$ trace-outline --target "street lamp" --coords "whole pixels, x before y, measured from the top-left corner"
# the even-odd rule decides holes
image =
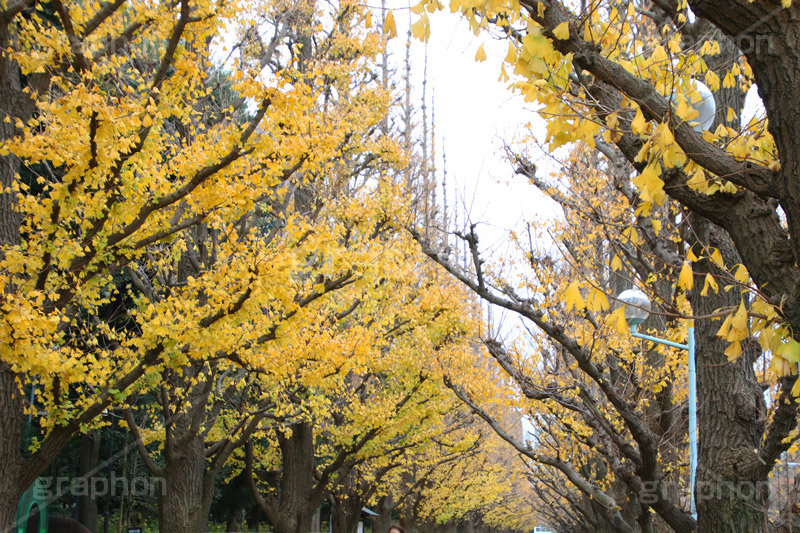
[[[637,328],[649,315],[651,308],[651,302],[645,293],[638,289],[631,289],[621,292],[617,299],[623,303],[626,322],[631,329],[631,336],[638,338],[688,351],[689,425],[690,449],[690,508],[692,516],[696,520],[697,516],[694,489],[697,463],[697,429],[696,406],[696,379],[695,356],[694,327],[688,327],[688,344],[682,344],[644,334],[638,333]]]
[[[714,96],[710,89],[703,83],[696,79],[692,79],[692,83],[697,90],[700,96],[700,100],[691,105],[699,113],[696,119],[698,123],[694,127],[695,131],[701,133],[711,127],[714,121],[716,112],[716,105]]]

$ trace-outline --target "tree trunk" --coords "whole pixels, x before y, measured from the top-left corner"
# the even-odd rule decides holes
[[[377,505],[373,510],[378,513],[378,517],[372,517],[373,531],[375,533],[388,533],[389,527],[392,525],[391,520],[391,515],[394,509],[393,498],[391,495],[382,497],[379,501]]]
[[[311,423],[301,423],[292,427],[291,435],[280,435],[279,440],[282,457],[282,472],[280,480],[280,500],[277,516],[269,516],[276,533],[309,533],[313,515],[320,502],[310,502],[309,497],[314,486],[315,457],[314,453],[313,430]]]
[[[23,421],[21,414],[23,409],[22,394],[15,381],[15,375],[5,363],[0,360],[0,419],[2,426],[0,433],[0,531],[4,532],[10,530],[16,519],[17,508],[20,499],[26,488],[21,486],[18,482],[21,462],[20,451]]]
[[[209,408],[209,397],[216,375],[213,369],[189,366],[182,370],[182,386],[188,389],[185,408],[167,428],[165,447],[165,463],[161,471],[164,477],[165,489],[159,496],[159,524],[161,533],[186,533],[206,531],[214,493],[216,476],[233,450],[225,447],[217,451],[210,465],[206,456],[205,434],[202,430],[203,425],[212,426],[216,419]],[[184,409],[177,400],[174,404],[175,409]],[[170,409],[166,408],[164,415],[165,420],[169,418]],[[197,379],[199,384],[190,385],[192,379]]]
[[[6,362],[0,360],[0,419],[2,425],[0,432],[0,531],[9,530],[15,522],[18,502],[25,489],[18,482],[21,459],[20,455],[23,418],[23,400],[16,380],[17,376]],[[6,57],[5,51],[10,45],[12,40],[9,25],[0,24],[0,142],[15,136],[15,127],[13,119],[6,122],[4,118],[17,116],[16,105],[20,88],[20,83],[17,64]],[[19,242],[19,225],[15,195],[10,188],[19,169],[19,160],[11,154],[0,156],[0,261],[4,260],[3,248],[7,246],[16,246]],[[13,291],[13,287],[6,286],[5,291]],[[0,342],[7,343],[10,339],[0,339]]]
[[[100,436],[98,430],[93,430],[82,437],[82,444],[79,454],[79,477],[84,477],[90,474],[96,467],[99,461],[100,443]],[[78,511],[77,520],[91,531],[96,531],[98,524],[98,517],[97,500],[88,494],[83,494],[78,497],[77,505]],[[87,483],[92,483],[88,479]]]
[[[174,450],[174,456],[165,464],[164,471],[165,490],[159,497],[159,532],[164,533],[194,533],[206,531],[211,498],[203,492],[206,470],[205,448],[202,437],[197,436],[184,446]],[[175,426],[187,424],[186,417],[180,417]]]
[[[759,478],[757,453],[765,427],[765,404],[753,368],[756,353],[749,347],[737,361],[730,362],[724,353],[730,343],[716,336],[721,322],[708,320],[698,320],[695,325],[698,404],[699,453],[695,494],[698,512],[698,531],[720,533],[747,531],[751,533],[766,531],[767,524],[766,509],[768,490],[766,479]],[[695,262],[696,285],[691,297],[694,315],[708,315],[721,308],[738,306],[742,298],[739,290],[726,291],[722,283],[717,295],[710,289],[707,296],[700,295],[705,274],[723,274],[709,261],[705,259]],[[690,221],[694,232],[702,243],[719,249],[727,266],[740,263],[727,232],[698,216],[691,216]]]
[[[23,398],[16,381],[26,382],[25,377],[15,373],[5,361],[0,361],[0,462],[0,531],[7,531],[15,522],[18,502],[27,487],[20,479],[37,475],[48,465],[37,462],[34,468],[23,469],[21,451],[24,410]],[[25,122],[33,115],[34,103],[27,94],[23,93],[19,65],[5,54],[5,50],[13,48],[15,39],[13,20],[0,24],[0,142],[17,137],[15,117]],[[17,198],[12,186],[17,178],[21,163],[14,154],[0,155],[0,263],[5,259],[4,248],[18,246],[20,239],[20,216],[17,209]],[[33,88],[34,92],[46,90],[49,83],[48,74],[29,74],[26,88]],[[10,293],[15,292],[14,279],[6,279],[5,292]],[[3,344],[8,343],[10,339],[0,339]]]
[[[227,522],[225,531],[228,533],[233,533],[237,532],[239,528],[238,521],[238,516],[239,510],[237,509],[231,514]]]
[[[351,494],[348,498],[341,501],[341,498],[332,499],[332,533],[356,533],[358,524],[361,519],[361,510],[364,506],[364,502],[355,494]]]
[[[19,170],[19,159],[11,154],[0,156],[0,224],[0,245],[7,245],[14,246],[19,244],[19,215],[16,208],[16,194],[10,189]],[[19,66],[4,53],[0,53],[0,142],[16,137],[16,126],[13,119],[6,122],[5,118],[20,117],[19,101],[21,93],[21,86],[19,74]],[[0,50],[4,51],[11,46],[13,39],[11,29],[8,25],[0,24]],[[4,259],[4,254],[0,250],[0,260]]]
[[[792,281],[777,268],[768,268],[782,263],[787,266],[796,264],[800,253],[800,182],[800,151],[796,148],[800,135],[800,114],[796,103],[800,100],[800,83],[797,76],[800,71],[800,28],[797,5],[793,4],[790,8],[782,8],[772,2],[733,0],[722,3],[703,0],[690,0],[689,4],[696,15],[712,22],[730,37],[747,58],[767,114],[769,131],[774,138],[781,166],[772,186],[787,217],[793,257],[789,264],[783,246],[767,249],[762,242],[745,240],[743,232],[737,240],[737,246],[751,275],[761,289],[773,295],[777,288],[786,295],[786,302],[781,302],[783,312],[796,331],[800,328],[800,299],[792,287],[781,286]],[[726,228],[736,237],[737,228],[732,225]]]

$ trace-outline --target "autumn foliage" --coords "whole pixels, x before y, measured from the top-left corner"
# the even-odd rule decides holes
[[[447,361],[470,369],[470,339],[479,319],[460,288],[426,263],[406,228],[427,208],[416,203],[421,194],[405,170],[414,156],[386,121],[394,113],[393,88],[374,75],[384,40],[371,23],[371,12],[358,3],[270,2],[13,2],[0,5],[2,53],[2,219],[0,353],[0,407],[5,438],[0,449],[0,528],[12,525],[20,496],[74,435],[109,425],[108,412],[124,418],[144,465],[168,488],[158,501],[161,531],[205,531],[218,477],[246,476],[255,502],[279,531],[308,531],[313,513],[333,494],[368,504],[392,496],[389,513],[402,504],[401,495],[373,482],[388,472],[414,487],[413,463],[424,464],[428,477],[453,460],[469,476],[469,457],[482,454],[485,446],[443,381]],[[432,496],[419,521],[459,520],[476,507],[469,502],[438,503]],[[349,520],[360,515],[340,501],[336,510]],[[31,415],[32,440],[22,438],[25,415]]]

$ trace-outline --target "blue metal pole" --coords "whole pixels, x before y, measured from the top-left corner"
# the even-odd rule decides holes
[[[690,508],[693,518],[697,521],[697,514],[695,496],[695,489],[698,452],[697,410],[695,346],[694,331],[694,327],[688,328],[688,368],[689,390],[689,419],[690,457],[690,468],[691,472],[690,483]]]
[[[697,519],[695,496],[695,486],[698,451],[698,445],[696,392],[695,340],[693,327],[688,328],[688,344],[681,344],[637,332],[637,324],[631,324],[631,336],[638,338],[688,351],[688,385],[689,419],[690,459],[690,509],[693,519]]]
[[[638,338],[669,346],[672,347],[686,350],[690,350],[689,344],[682,344],[644,334],[638,333],[632,327],[632,336]]]

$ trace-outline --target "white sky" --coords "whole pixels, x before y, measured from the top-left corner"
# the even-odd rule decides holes
[[[427,46],[427,97],[430,117],[431,99],[434,99],[437,179],[441,182],[443,167],[442,154],[446,155],[447,197],[451,221],[457,209],[460,225],[466,212],[471,221],[481,223],[478,228],[482,248],[492,248],[504,241],[509,229],[523,227],[522,222],[540,216],[553,217],[560,212],[554,203],[536,191],[534,187],[513,174],[512,166],[504,159],[503,141],[511,143],[525,133],[528,122],[538,131],[544,131],[544,123],[530,104],[525,104],[521,96],[510,91],[507,87],[510,82],[499,83],[500,65],[507,52],[507,42],[495,40],[488,35],[475,36],[461,17],[446,10],[429,15],[431,22],[431,36]],[[399,35],[390,43],[390,51],[395,55],[390,63],[400,71],[403,62],[408,24],[419,18],[400,3],[394,13]],[[426,45],[412,38],[411,52],[412,84],[417,92],[414,102],[420,102]],[[483,42],[487,58],[485,62],[477,62],[474,55]]]
[[[526,132],[530,123],[539,140],[544,141],[544,121],[536,114],[533,104],[524,104],[522,97],[508,90],[509,82],[498,82],[501,62],[507,51],[507,42],[483,33],[476,37],[462,18],[446,9],[429,15],[431,22],[431,36],[427,46],[427,97],[430,115],[432,97],[436,124],[435,139],[437,178],[441,180],[443,167],[442,154],[446,154],[448,189],[447,194],[451,220],[455,209],[459,209],[458,218],[462,224],[467,211],[472,222],[480,222],[479,235],[484,236],[481,246],[495,249],[505,238],[509,229],[521,229],[523,220],[558,217],[561,212],[557,205],[545,197],[523,179],[514,176],[511,165],[504,159],[503,141],[511,144]],[[409,23],[418,20],[419,15],[410,13],[407,1],[387,0],[388,7],[393,8],[399,36],[390,43],[390,51],[394,54],[391,63],[396,67],[399,81],[405,52],[406,34]],[[420,103],[426,45],[413,38],[411,47],[412,83],[417,91],[415,102]],[[743,114],[743,124],[753,116],[763,116],[764,110],[754,86],[748,93]],[[550,158],[537,158],[537,154],[529,154],[543,172],[553,171],[557,164]],[[476,62],[475,53],[482,43],[487,56],[486,62]],[[376,9],[374,14],[379,18],[380,10]],[[416,120],[422,120],[420,111]]]
[[[521,96],[508,89],[509,82],[499,82],[501,63],[507,52],[508,42],[494,39],[488,34],[474,35],[465,20],[447,9],[429,15],[431,22],[431,35],[427,47],[427,96],[429,118],[432,98],[435,115],[435,144],[437,179],[441,184],[443,165],[442,154],[446,155],[448,217],[453,231],[453,218],[457,217],[460,229],[464,229],[465,213],[469,222],[476,223],[482,257],[492,259],[513,256],[508,234],[512,229],[522,233],[526,221],[561,217],[561,209],[523,178],[514,175],[512,166],[505,158],[504,142],[514,147],[514,141],[524,137],[530,124],[540,142],[545,138],[545,124],[535,111],[534,104],[526,104]],[[397,79],[401,79],[409,21],[413,23],[419,18],[396,0],[388,6],[399,5],[394,13],[399,35],[390,43],[391,63],[397,70]],[[413,37],[411,43],[411,82],[416,91],[414,102],[421,103],[426,45]],[[502,337],[517,337],[520,317],[493,306],[491,320]],[[536,160],[539,154],[526,154],[545,172],[556,168],[551,158]],[[475,54],[482,43],[487,56],[484,62],[475,61]],[[375,10],[376,20],[381,11]],[[416,120],[421,121],[420,110]]]

